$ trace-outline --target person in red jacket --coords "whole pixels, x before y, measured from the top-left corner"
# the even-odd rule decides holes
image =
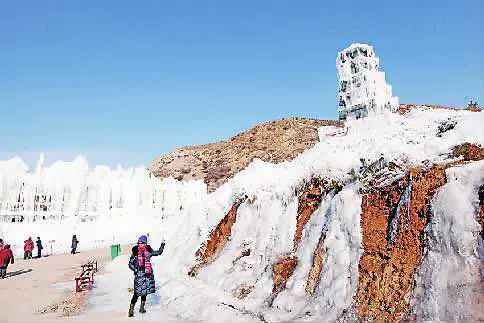
[[[34,248],[34,243],[30,236],[28,239],[24,241],[24,259],[32,259],[32,252]]]
[[[14,259],[12,251],[10,249],[10,244],[9,246],[8,244],[4,246],[4,249],[0,250],[0,279],[1,279],[5,278],[7,270],[9,263],[14,264]]]

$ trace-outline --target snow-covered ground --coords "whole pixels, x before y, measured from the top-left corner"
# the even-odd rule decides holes
[[[134,242],[140,233],[150,233],[151,242],[156,248],[161,238],[166,239],[165,253],[153,261],[158,287],[156,294],[149,297],[149,314],[142,317],[159,320],[167,316],[187,320],[232,321],[259,321],[261,317],[269,321],[299,320],[333,321],[350,306],[358,283],[358,260],[361,254],[360,204],[359,181],[346,185],[337,195],[329,194],[305,228],[301,242],[295,252],[299,263],[285,290],[278,295],[271,307],[267,304],[272,292],[272,278],[271,265],[281,256],[293,253],[293,239],[296,226],[297,199],[295,192],[302,182],[315,175],[350,182],[352,169],[357,174],[362,160],[374,161],[382,157],[403,167],[430,165],[448,160],[451,147],[466,142],[484,145],[484,113],[446,110],[416,109],[404,116],[393,114],[370,115],[367,119],[347,120],[344,131],[328,127],[320,129],[320,143],[294,160],[275,165],[256,160],[212,194],[206,194],[206,186],[201,182],[180,183],[169,179],[161,181],[150,177],[143,169],[123,171],[103,168],[102,172],[83,167],[85,177],[75,177],[82,193],[89,187],[104,198],[94,198],[88,193],[66,206],[71,212],[63,217],[59,213],[50,220],[22,223],[0,222],[0,234],[7,240],[19,246],[27,235],[40,236],[45,240],[56,240],[55,253],[67,249],[71,234],[77,233],[83,249],[116,243]],[[468,267],[451,284],[459,284],[475,278],[476,256],[472,251],[477,244],[470,206],[477,196],[476,185],[482,182],[482,163],[477,163],[462,170],[449,170],[450,183],[443,187],[433,202],[436,219],[429,230],[433,239],[418,277],[435,291],[416,295],[426,304],[439,304],[427,310],[424,317],[432,318],[441,317],[441,307],[455,300],[451,294],[447,300],[438,294],[450,285],[437,277],[454,271],[459,260]],[[14,203],[17,195],[9,192],[24,179],[37,176],[28,192],[35,192],[35,187],[41,187],[45,194],[55,191],[58,199],[77,173],[67,171],[60,177],[51,168],[43,173],[42,168],[30,173],[16,161],[0,162],[0,201]],[[89,311],[126,310],[132,278],[127,268],[127,257],[120,257],[109,266],[109,273],[99,278]],[[243,194],[252,198],[240,206],[230,239],[220,256],[212,263],[201,270],[196,278],[188,277],[187,272],[195,263],[195,252],[230,208],[234,197]],[[312,300],[305,295],[304,290],[311,257],[323,227],[329,231],[325,242],[326,253],[320,284]],[[234,289],[243,284],[255,286],[247,298],[240,300],[233,296]],[[447,121],[456,122],[455,127],[437,136],[439,125]],[[108,208],[114,200],[123,201],[123,205],[115,212]],[[233,262],[245,248],[251,248],[251,255]],[[440,261],[444,267],[435,270],[434,261]],[[447,317],[462,317],[458,309]],[[83,203],[94,215],[89,216],[82,207]],[[459,211],[467,214],[456,222]],[[414,311],[421,314],[424,309],[417,306]],[[453,194],[463,186],[459,197]],[[51,176],[57,178],[54,186]],[[35,193],[25,193],[32,198]]]

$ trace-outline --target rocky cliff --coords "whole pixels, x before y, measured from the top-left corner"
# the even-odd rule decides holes
[[[266,123],[256,126],[225,141],[196,146],[178,148],[174,152],[156,159],[149,167],[150,171],[157,177],[163,178],[170,176],[178,180],[194,180],[203,179],[207,185],[209,192],[213,191],[238,172],[247,167],[254,158],[258,158],[267,162],[276,163],[292,160],[305,150],[314,146],[318,141],[318,128],[324,126],[343,126],[343,122],[300,118],[291,118]]]
[[[258,161],[249,164],[243,172],[234,173],[228,183],[197,201],[196,212],[190,215],[191,236],[181,243],[174,255],[175,259],[184,258],[179,285],[203,286],[215,291],[213,297],[191,290],[173,300],[174,304],[185,304],[193,298],[201,297],[204,303],[193,307],[193,312],[201,316],[212,311],[221,311],[220,320],[260,321],[267,322],[293,321],[336,322],[473,321],[484,320],[483,262],[484,174],[484,134],[480,128],[484,114],[432,106],[403,106],[401,113],[339,123],[330,123],[319,132],[320,143],[293,157],[292,162],[276,164]],[[229,178],[226,174],[212,183],[212,190]],[[250,137],[250,131],[243,135]]]
[[[412,316],[410,303],[415,285],[415,275],[422,261],[429,238],[428,225],[434,221],[431,202],[438,189],[447,183],[446,168],[466,165],[473,161],[484,160],[484,148],[468,143],[455,146],[451,155],[457,160],[424,168],[411,168],[403,170],[403,176],[397,176],[382,186],[379,177],[384,177],[395,165],[382,163],[381,160],[362,167],[360,173],[367,177],[366,185],[362,186],[361,221],[363,252],[359,261],[359,283],[354,299],[353,316],[344,312],[340,319],[344,321],[356,318],[361,321],[398,322],[404,320],[417,319],[416,315]],[[306,226],[320,206],[322,199],[329,194],[335,194],[351,183],[339,183],[325,179],[314,178],[309,181],[301,184],[296,222],[293,251],[275,260],[271,267],[273,282],[272,294],[267,303],[271,308],[277,295],[283,291],[297,267],[302,265],[295,254]],[[222,253],[226,243],[230,240],[232,227],[237,220],[237,209],[245,199],[237,199],[228,213],[211,233],[209,238],[195,254],[199,262],[188,274],[195,277],[198,269],[214,261]],[[308,274],[304,280],[306,294],[311,299],[319,283],[325,259],[325,239],[327,230],[323,230],[315,247]],[[476,214],[476,218],[482,227],[484,208],[484,183],[479,189],[479,209]],[[238,290],[239,298],[245,298],[253,291],[254,285],[243,285],[243,297]],[[476,307],[484,297],[484,290],[479,290],[475,296]],[[246,249],[233,263],[246,256],[250,256],[251,249]]]

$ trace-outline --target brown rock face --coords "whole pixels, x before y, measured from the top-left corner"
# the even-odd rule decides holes
[[[306,188],[299,200],[297,222],[296,231],[294,241],[294,250],[296,250],[302,237],[302,233],[306,224],[311,218],[314,213],[320,206],[323,195],[327,194],[334,189],[338,191],[342,189],[339,183],[322,179],[314,179]],[[306,288],[306,294],[312,296],[318,284],[323,265],[324,249],[324,240],[326,236],[326,232],[322,232],[317,246],[313,253],[313,262],[308,276]]]
[[[364,319],[394,322],[406,317],[409,311],[408,298],[413,286],[413,279],[416,269],[421,263],[424,244],[424,229],[430,218],[430,202],[437,189],[446,183],[445,167],[435,167],[429,170],[417,169],[411,169],[406,177],[388,186],[381,188],[371,188],[363,195],[361,224],[362,228],[364,251],[359,264],[360,270],[359,285],[356,297],[358,315]]]
[[[296,230],[294,238],[294,243],[293,252],[297,249],[298,245],[301,240],[302,234],[304,227],[310,219],[313,214],[319,207],[321,202],[321,197],[320,180],[315,179],[303,188],[303,192],[300,196],[298,206],[297,221]],[[297,257],[287,257],[272,265],[273,273],[273,291],[272,300],[276,297],[279,292],[285,289],[287,281],[293,274],[297,265]]]
[[[460,108],[452,107],[437,105],[432,105],[424,104],[420,105],[414,104],[400,104],[399,106],[398,113],[402,114],[402,115],[407,113],[412,109],[419,108],[423,107],[431,109],[436,109],[455,110],[463,110]]]
[[[276,263],[272,265],[273,273],[273,281],[274,279],[273,293],[277,293],[281,291],[286,288],[287,280],[291,277],[294,272],[297,265],[297,257],[288,257],[282,259]]]
[[[326,236],[326,232],[322,232],[316,248],[313,253],[313,262],[311,268],[309,272],[306,286],[305,291],[308,296],[313,296],[314,293],[319,282],[321,273],[323,266],[324,251],[325,251],[324,247],[324,243]]]
[[[224,218],[220,221],[215,229],[211,233],[206,243],[199,248],[195,254],[199,262],[190,270],[188,274],[193,277],[197,275],[199,269],[214,261],[224,248],[231,234],[232,227],[236,220],[238,207],[244,201],[238,198],[233,204],[231,208]]]
[[[455,157],[463,157],[464,161],[476,161],[484,159],[484,148],[481,147],[477,145],[469,143],[464,143],[462,144],[454,147],[452,151],[452,155]]]
[[[314,146],[319,140],[317,129],[322,126],[343,126],[342,121],[332,121],[297,118],[292,118],[267,123],[257,126],[225,141],[197,146],[180,148],[169,154],[156,159],[148,169],[157,177],[163,178],[171,176],[176,179],[183,180],[192,180],[203,179],[207,185],[210,193],[224,183],[235,174],[247,167],[254,158],[259,158],[267,162],[276,163],[292,160],[305,150]]]
[[[478,223],[481,225],[481,238],[484,239],[484,184],[480,186],[478,195],[479,197],[479,201],[480,211],[477,218]]]
[[[233,292],[234,297],[236,297],[240,299],[243,299],[247,297],[252,291],[254,287],[253,285],[241,284],[243,285],[238,286]]]
[[[294,239],[294,248],[296,249],[298,244],[301,240],[302,234],[304,227],[310,219],[313,213],[319,208],[321,201],[321,188],[312,188],[302,194],[299,200],[296,231]]]
[[[241,258],[245,257],[250,256],[251,252],[251,249],[245,249],[247,250],[243,250],[242,253],[233,260],[232,263],[233,264],[237,263]]]
[[[337,182],[314,178],[303,187],[303,192],[300,196],[298,206],[297,220],[293,251],[296,251],[302,236],[303,231],[305,226],[309,221],[314,213],[320,206],[322,200],[322,196],[334,189],[338,190],[342,189]],[[274,283],[273,292],[276,294],[285,288],[287,279],[291,277],[297,265],[297,258],[284,258],[280,262],[273,265],[273,270],[285,270],[283,276],[274,271]],[[305,292],[312,295],[319,281],[320,274],[322,269],[323,259],[323,247],[325,234],[323,231],[318,245],[314,253],[315,258],[308,278],[308,285]],[[293,268],[290,270],[286,270],[288,268]]]
[[[301,188],[303,191],[299,199],[296,228],[293,251],[296,251],[301,240],[303,231],[305,226],[309,221],[314,213],[320,206],[322,200],[322,196],[334,189],[339,190],[342,188],[336,181],[328,181],[324,179],[314,178]],[[281,290],[285,289],[287,281],[293,274],[298,262],[296,257],[285,257],[280,261],[273,265],[273,282],[274,280],[272,301]],[[318,283],[322,268],[324,252],[323,248],[325,233],[323,232],[317,247],[314,253],[314,260],[310,271],[306,288],[306,294],[312,295]]]

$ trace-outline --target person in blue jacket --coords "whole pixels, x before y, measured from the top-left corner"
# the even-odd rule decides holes
[[[141,235],[138,240],[138,243],[132,249],[132,253],[129,262],[129,268],[134,272],[134,293],[130,303],[128,317],[134,317],[134,307],[139,297],[141,296],[140,313],[144,313],[146,312],[145,308],[146,298],[148,294],[155,293],[155,280],[153,272],[153,268],[151,262],[151,257],[158,256],[162,254],[165,246],[165,242],[162,242],[158,250],[153,250],[151,246],[147,244],[147,238],[145,235]]]

